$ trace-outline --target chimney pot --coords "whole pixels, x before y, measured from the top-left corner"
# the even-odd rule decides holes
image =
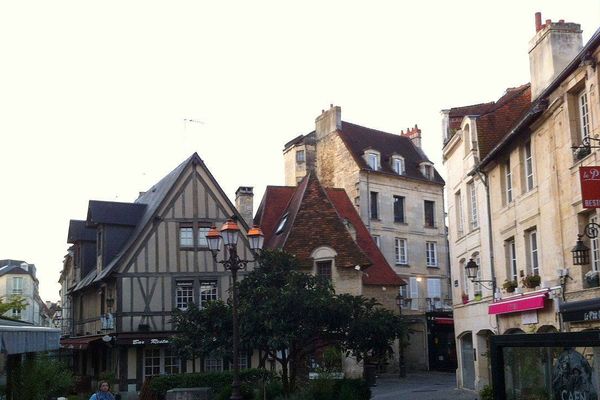
[[[542,16],[541,12],[536,12],[535,15],[535,26],[536,32],[540,31],[542,27]]]
[[[551,19],[546,19],[545,23],[547,26],[551,25],[552,22]]]
[[[564,19],[560,19],[558,22],[562,24],[563,23],[566,21]]]
[[[332,102],[331,104],[330,102],[330,108],[333,108],[334,107]]]

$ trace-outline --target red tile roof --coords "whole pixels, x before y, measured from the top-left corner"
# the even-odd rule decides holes
[[[454,130],[459,129],[464,117],[469,115],[478,116],[477,121],[477,137],[480,158],[484,158],[500,139],[510,132],[511,128],[526,114],[531,105],[531,97],[530,84],[528,83],[518,87],[507,89],[504,95],[495,102],[485,103],[461,107],[453,108],[449,110],[449,128]]]
[[[261,226],[265,235],[265,248],[282,248],[296,255],[304,267],[312,266],[311,255],[312,251],[321,246],[329,246],[337,251],[336,266],[350,269],[359,264],[363,269],[368,268],[368,272],[363,275],[363,283],[369,285],[385,285],[394,286],[406,284],[393,271],[375,244],[343,189],[324,189],[314,175],[310,174],[296,187],[284,187],[268,186],[254,221]],[[345,225],[346,220],[350,221],[358,234],[355,242]],[[276,233],[279,224],[287,214],[287,220],[280,233]]]
[[[402,285],[406,284],[392,269],[376,244],[344,190],[339,188],[325,188],[330,200],[333,204],[341,218],[350,222],[356,231],[356,241],[361,248],[369,257],[373,264],[367,270],[367,274],[363,275],[363,283],[371,285]]]

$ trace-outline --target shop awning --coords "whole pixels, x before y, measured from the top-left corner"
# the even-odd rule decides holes
[[[33,326],[7,326],[0,324],[0,352],[10,355],[13,354],[19,354],[33,352],[41,352],[55,350],[59,349],[60,330],[52,328]]]
[[[174,332],[139,332],[137,333],[125,333],[117,334],[116,339],[116,345],[166,345],[170,344]]]
[[[60,344],[62,348],[78,350],[83,350],[87,349],[90,344],[91,343],[96,341],[101,340],[102,336],[96,335],[97,336],[76,337],[68,338],[64,338],[60,340]]]
[[[495,302],[489,305],[488,312],[490,314],[502,314],[520,312],[545,308],[544,307],[545,300],[548,296],[547,291],[542,293],[538,293],[515,296]]]
[[[591,299],[579,301],[562,303],[559,304],[559,310],[562,314],[564,322],[594,321],[600,320],[600,299],[596,298],[595,299]]]

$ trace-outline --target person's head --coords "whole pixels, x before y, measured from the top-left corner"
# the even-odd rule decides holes
[[[102,392],[108,392],[110,388],[110,386],[108,382],[106,381],[100,381],[98,384],[98,390]]]

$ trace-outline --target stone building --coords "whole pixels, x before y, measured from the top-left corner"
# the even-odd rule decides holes
[[[24,299],[27,305],[23,310],[13,309],[5,313],[4,316],[33,324],[39,326],[47,326],[48,322],[44,316],[44,304],[39,294],[39,283],[36,273],[36,266],[21,260],[4,259],[0,261],[0,297],[9,299],[13,296],[18,296]]]
[[[493,334],[563,332],[600,328],[596,318],[583,320],[584,311],[594,311],[599,309],[597,280],[586,281],[600,266],[599,239],[583,239],[589,249],[590,263],[575,266],[571,250],[588,223],[597,221],[597,210],[584,207],[580,190],[579,167],[598,165],[598,151],[589,145],[600,133],[600,109],[598,96],[600,29],[583,47],[580,25],[548,20],[543,24],[539,12],[536,16],[536,33],[530,43],[531,84],[510,90],[497,102],[450,109],[442,112],[444,124],[444,162],[448,173],[449,237],[455,300],[456,335],[459,352],[459,386],[479,389],[489,382],[488,337]],[[478,263],[482,281],[496,281],[497,293],[483,288],[481,300],[471,295],[479,287],[465,278],[465,262],[472,258]],[[481,217],[487,218],[487,224],[480,224],[479,231],[464,228],[473,206],[473,194]],[[551,377],[551,365],[540,362],[536,367],[546,378]],[[522,384],[518,373],[506,378],[517,392]],[[469,294],[465,305],[460,301],[462,292]]]
[[[421,148],[421,130],[416,126],[398,134],[387,133],[342,121],[340,107],[332,106],[316,118],[314,131],[294,138],[284,146],[285,184],[295,186],[309,171],[314,171],[323,186],[342,188],[353,202],[360,217],[383,254],[398,276],[409,283],[400,290],[405,299],[403,313],[411,316],[413,333],[407,356],[407,367],[415,369],[454,368],[453,342],[444,340],[428,340],[428,333],[438,330],[444,331],[450,327],[450,302],[448,257],[443,205],[443,181]]]

